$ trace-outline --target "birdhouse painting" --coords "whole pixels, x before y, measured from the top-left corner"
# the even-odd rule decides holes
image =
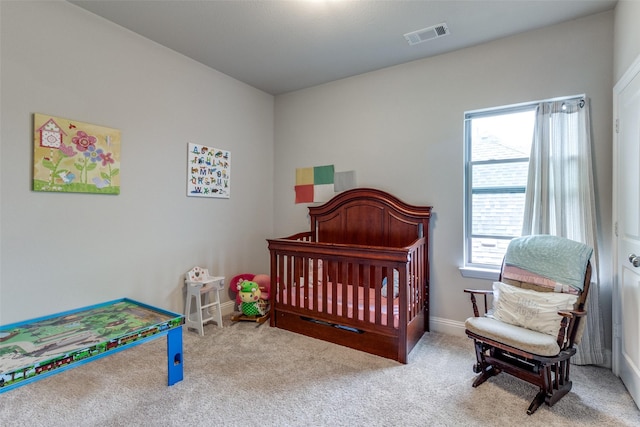
[[[120,194],[120,130],[37,113],[36,113],[34,117],[34,151],[33,190],[40,192],[73,192],[103,194]]]

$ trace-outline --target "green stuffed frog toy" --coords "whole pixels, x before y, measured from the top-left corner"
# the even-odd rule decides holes
[[[261,316],[266,313],[264,301],[261,298],[261,291],[258,283],[246,280],[238,283],[237,288],[242,302],[240,308],[243,314],[247,316]]]

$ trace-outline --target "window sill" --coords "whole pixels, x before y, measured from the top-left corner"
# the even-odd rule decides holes
[[[461,267],[459,269],[463,277],[469,278],[473,278],[489,280],[496,281],[499,277],[499,270],[495,269],[486,269],[474,267]]]

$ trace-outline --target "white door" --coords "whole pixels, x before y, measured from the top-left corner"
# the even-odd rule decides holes
[[[616,225],[615,236],[615,256],[616,276],[614,281],[613,310],[614,319],[613,370],[621,378],[637,405],[640,403],[640,57],[614,87],[614,117],[616,130],[614,136],[614,220]]]

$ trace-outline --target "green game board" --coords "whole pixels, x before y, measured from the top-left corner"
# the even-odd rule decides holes
[[[185,319],[182,315],[162,310],[128,299],[122,299],[85,308],[0,327],[0,392],[14,387],[65,368],[103,356],[141,342],[164,335],[175,329],[179,330],[179,341],[174,338],[178,351],[168,366],[179,366],[178,380],[172,380],[170,371],[169,386],[182,379],[182,342],[181,327]]]

